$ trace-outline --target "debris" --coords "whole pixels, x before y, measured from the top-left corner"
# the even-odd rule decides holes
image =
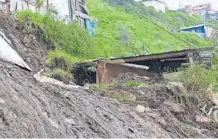
[[[0,103],[3,104],[6,102],[4,99],[0,98]]]
[[[164,103],[168,108],[170,111],[171,112],[175,114],[185,114],[185,109],[183,105],[177,104],[171,102],[167,102],[165,103]]]
[[[201,112],[199,106],[201,103],[197,95],[187,94],[186,90],[182,84],[178,82],[172,82],[170,83],[158,83],[150,85],[138,87],[127,87],[120,85],[116,85],[110,88],[110,92],[127,91],[132,94],[136,96],[136,100],[133,102],[138,106],[135,108],[138,113],[142,113],[147,112],[142,116],[147,118],[148,120],[148,116],[158,123],[166,130],[174,135],[182,137],[182,134],[189,134],[189,137],[197,136],[199,137],[203,135],[198,132],[203,123],[207,127],[211,127],[207,131],[208,135],[218,136],[214,133],[216,133],[217,128],[210,123],[214,120],[215,115],[218,115],[214,109],[212,113],[210,118],[204,113],[200,118]],[[189,133],[185,130],[185,129],[189,129]],[[145,108],[145,106],[149,108]],[[194,127],[198,126],[198,128]]]
[[[11,45],[6,37],[3,32],[0,31],[0,43],[1,47],[0,52],[0,57],[1,59],[9,61],[30,71],[31,71],[31,69],[23,60],[14,49],[12,49],[10,45]]]
[[[115,79],[114,80],[114,81],[118,81],[122,83],[124,83],[130,80],[132,80],[140,82],[147,82],[151,79],[150,78],[143,76],[139,76],[133,73],[122,73]]]
[[[80,88],[82,87],[77,85],[73,85],[71,84],[72,85],[67,85],[60,81],[56,80],[52,78],[47,77],[40,74],[44,71],[42,69],[41,71],[34,75],[34,78],[41,83],[49,83],[60,86],[66,88]]]
[[[208,60],[204,63],[202,63],[203,58],[204,59],[201,55],[204,51],[208,51],[214,48],[208,47],[210,48],[196,49],[189,49],[185,50],[168,52],[157,54],[145,55],[129,57],[119,58],[105,59],[95,60],[91,62],[84,63],[78,64],[79,63],[76,64],[81,66],[78,68],[83,68],[88,66],[89,65],[93,66],[93,63],[96,63],[96,68],[95,72],[96,76],[96,81],[97,85],[102,83],[107,84],[111,83],[112,80],[116,78],[121,74],[130,72],[139,75],[137,76],[142,76],[150,78],[155,78],[159,76],[162,77],[163,72],[164,73],[168,73],[177,72],[179,67],[180,68],[185,66],[186,68],[191,62],[191,64],[200,63],[208,65],[211,65],[211,57],[207,57]]]
[[[196,122],[194,115],[200,115],[199,105],[197,96],[188,95],[184,95],[179,88],[179,86],[173,85],[169,87],[162,83],[138,87],[115,86],[107,90],[94,92],[88,91],[81,87],[73,86],[67,86],[61,82],[42,76],[41,72],[37,73],[40,69],[44,69],[44,58],[46,54],[46,45],[41,42],[31,35],[24,34],[21,25],[17,25],[17,28],[13,27],[14,23],[8,15],[4,16],[0,14],[0,26],[10,38],[14,45],[17,51],[23,59],[27,59],[27,63],[31,66],[34,72],[29,72],[13,64],[0,60],[0,86],[1,102],[7,102],[7,105],[3,103],[0,106],[0,137],[4,137],[24,138],[28,137],[43,138],[70,138],[74,137],[81,138],[137,138],[156,137],[169,138],[202,137],[218,137],[217,128],[210,124],[203,124],[211,128],[203,127],[201,123]],[[121,102],[104,96],[116,92],[117,98],[121,98]],[[138,80],[147,81],[147,78],[141,78],[141,74],[136,77],[132,77],[127,74],[131,78]],[[139,112],[145,112],[138,114],[135,107],[139,104]],[[22,44],[25,37],[29,40]],[[206,131],[201,134],[202,128]],[[200,119],[199,121],[208,122]]]
[[[71,119],[66,119],[68,118],[65,119],[66,123],[73,125],[77,125],[76,124],[75,120]]]
[[[213,121],[209,118],[205,116],[197,115],[195,117],[197,122],[205,124],[208,124],[212,122]]]
[[[139,113],[144,113],[146,109],[144,106],[140,105],[139,104],[136,108],[136,111]]]
[[[123,63],[124,64],[120,64],[120,65],[128,67],[141,69],[146,70],[150,69],[149,68],[148,66],[145,66],[133,64]]]

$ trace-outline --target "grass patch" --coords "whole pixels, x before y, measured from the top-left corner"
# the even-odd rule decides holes
[[[49,76],[48,77],[56,79],[65,83],[69,83],[70,79],[72,79],[72,75],[65,71],[61,69],[52,69],[54,70],[47,71],[45,74],[45,76]]]
[[[208,98],[211,94],[207,91],[210,86],[212,85],[212,87],[216,87],[218,84],[217,80],[218,76],[216,71],[212,70],[205,69],[203,66],[199,65],[192,65],[187,69],[183,71],[182,72],[179,78],[181,82],[183,82],[185,86],[189,92],[197,95],[203,100]]]
[[[60,50],[55,50],[53,51],[49,51],[48,55],[47,56],[46,64],[52,69],[59,68],[66,71],[70,73],[72,73],[72,67],[73,63],[78,62],[83,60],[78,58],[79,57],[74,57],[65,52],[66,51]]]
[[[46,63],[49,63],[47,64],[54,62],[54,59],[57,58],[64,58],[66,60],[67,64],[70,64],[84,60],[81,58],[81,59],[77,57],[72,57],[74,56],[70,55],[64,51],[62,50],[60,50],[56,49],[58,50],[49,51],[48,54]]]
[[[109,87],[109,85],[105,84],[99,84],[98,87],[100,89],[108,89]]]
[[[149,82],[141,82],[134,80],[128,79],[130,80],[124,81],[126,82],[115,81],[111,83],[111,86],[116,86],[119,85],[117,86],[130,87],[134,87],[145,86],[149,85]]]
[[[203,22],[199,17],[195,16],[190,16],[184,12],[170,11],[164,13],[155,11],[153,8],[140,5],[136,3],[129,3],[129,1],[105,0],[86,0],[90,11],[90,14],[98,19],[97,27],[96,32],[93,38],[97,46],[96,51],[101,56],[108,57],[121,56],[138,55],[143,54],[143,46],[148,47],[152,53],[156,53],[175,50],[180,50],[186,48],[191,48],[187,44],[181,41],[149,22],[141,16],[136,14],[134,11],[135,10],[161,26],[169,30],[176,30],[180,28],[193,25],[202,24]],[[190,43],[198,48],[202,47],[211,46],[210,42],[201,38],[194,34],[188,33],[172,33],[175,35]]]
[[[94,42],[86,30],[80,27],[77,23],[77,22],[67,24],[57,19],[52,18],[49,13],[43,14],[37,13],[39,12],[25,11],[26,10],[18,12],[17,11],[16,15],[18,22],[24,25],[25,25],[27,32],[30,28],[35,29],[35,33],[42,39],[47,42],[48,42],[54,46],[56,50],[60,50],[63,51],[69,55],[85,59],[89,59],[95,57],[95,50],[94,52],[95,47]]]
[[[111,98],[113,98],[119,101],[124,102],[135,102],[136,100],[136,96],[130,93],[126,92],[113,92],[111,96]]]

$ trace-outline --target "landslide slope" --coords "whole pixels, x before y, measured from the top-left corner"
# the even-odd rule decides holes
[[[27,71],[13,64],[0,60],[0,137],[187,137],[187,135],[180,133],[174,134],[174,131],[170,131],[167,127],[163,127],[159,122],[150,116],[142,116],[135,111],[135,106],[127,104],[123,104],[115,100],[105,97],[103,97],[98,93],[87,91],[82,88],[64,88],[48,83],[40,83],[32,76],[43,67],[44,69],[44,60],[47,45],[39,42],[35,36],[30,34],[26,34],[22,26],[18,25],[11,16],[1,12],[0,15],[0,29],[3,30],[8,37],[13,42],[13,46],[31,67],[35,71],[31,72]],[[192,126],[191,128],[195,133],[192,137],[208,137],[205,135]]]
[[[33,70],[33,72],[29,72],[17,66],[2,60],[0,60],[0,137],[146,137],[151,136],[155,137],[160,136],[167,136],[166,131],[155,133],[154,134],[153,129],[149,129],[152,124],[148,122],[147,124],[142,126],[139,121],[130,115],[136,115],[136,113],[128,114],[130,109],[129,107],[121,104],[116,101],[107,98],[103,98],[96,94],[92,94],[81,88],[75,88],[67,89],[52,85],[53,84],[40,83],[35,80],[34,74],[44,67],[44,62],[47,45],[39,42],[33,34],[26,33],[23,26],[17,24],[13,16],[0,12],[0,28],[12,42],[14,48]]]

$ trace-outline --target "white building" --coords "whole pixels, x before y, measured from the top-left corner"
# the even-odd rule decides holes
[[[12,12],[24,10],[39,11],[42,13],[46,13],[47,7],[48,6],[53,9],[55,9],[58,13],[58,18],[61,19],[62,19],[67,22],[70,21],[70,22],[73,20],[77,20],[80,22],[81,26],[85,27],[86,25],[86,20],[88,19],[92,20],[90,19],[96,20],[93,18],[88,16],[88,12],[87,7],[84,0],[46,0],[43,5],[40,9],[36,9],[36,0],[10,0],[10,11]]]
[[[165,2],[161,0],[135,0],[136,2],[140,2],[144,4],[144,5],[148,7],[151,6],[153,7],[158,11],[166,12],[167,6]]]

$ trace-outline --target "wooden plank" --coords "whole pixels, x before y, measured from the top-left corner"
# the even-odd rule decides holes
[[[118,59],[116,60],[106,60],[106,63],[115,64],[119,64],[117,63],[121,64],[119,63],[125,63],[125,60],[123,59]]]
[[[148,66],[139,65],[126,63],[121,63],[123,64],[119,64],[126,67],[136,68],[146,70],[150,69],[149,68]]]

